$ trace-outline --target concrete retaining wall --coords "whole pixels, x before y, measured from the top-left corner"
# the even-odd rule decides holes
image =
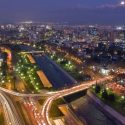
[[[120,114],[109,106],[96,96],[90,91],[88,89],[87,94],[88,96],[92,98],[95,102],[105,109],[105,111],[106,111],[110,114],[116,119],[122,123],[124,125],[125,125],[125,117]]]

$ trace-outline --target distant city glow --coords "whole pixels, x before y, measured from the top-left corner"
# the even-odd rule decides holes
[[[28,23],[29,24],[34,22],[32,21],[28,21],[26,22],[20,22],[23,23]]]
[[[119,30],[122,30],[122,27],[118,27],[115,29]]]

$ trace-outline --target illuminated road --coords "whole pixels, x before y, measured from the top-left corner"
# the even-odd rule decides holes
[[[55,125],[65,125],[63,121],[61,119],[58,119],[54,120]]]
[[[72,125],[83,125],[83,123],[81,123],[81,121],[76,117],[75,117],[69,109],[67,105],[65,106],[60,106],[59,108],[61,111],[65,116],[68,122]]]
[[[20,97],[41,97],[39,96],[44,97],[50,97],[56,94],[61,93],[60,97],[61,96],[64,96],[69,95],[76,92],[80,91],[86,88],[86,89],[90,87],[95,84],[96,84],[96,81],[93,81],[85,84],[81,84],[71,88],[59,91],[54,92],[50,92],[37,94],[25,94],[12,91],[4,88],[0,87],[0,91],[1,90],[12,95]],[[102,82],[106,80],[114,78],[112,77],[114,76],[110,76],[103,78],[99,80],[98,81],[98,82]]]
[[[13,104],[10,98],[11,97],[9,97],[5,94],[4,93],[0,93],[0,100],[2,104],[5,115],[6,121],[6,125],[12,125],[10,124],[15,125],[25,125],[24,121],[23,121],[22,117],[19,116],[15,105]]]
[[[28,51],[26,52],[20,52],[23,53],[44,53],[44,51]]]
[[[40,97],[40,96],[44,97],[48,97],[53,95],[55,93],[48,92],[50,93],[46,93],[34,94],[25,94],[12,91],[4,88],[0,87],[0,91],[1,90],[12,95],[20,97]]]
[[[26,118],[28,125],[33,125],[31,124],[36,125],[38,124],[36,123],[41,123],[42,125],[41,120],[42,122],[41,118],[38,117],[40,117],[39,113],[37,113],[35,112],[39,110],[36,108],[40,107],[39,109],[41,109],[41,105],[39,103],[37,99],[35,98],[24,97],[20,104],[21,104],[23,110],[23,106],[25,111],[22,112],[26,112],[25,118]],[[24,83],[19,76],[15,74],[16,76],[16,86],[18,89],[18,91],[24,93],[28,93],[28,92],[24,84]]]

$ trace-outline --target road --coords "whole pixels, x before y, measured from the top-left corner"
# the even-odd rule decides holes
[[[9,124],[16,125],[25,125],[25,124],[21,116],[20,114],[19,116],[19,112],[17,107],[15,103],[13,102],[15,101],[12,102],[13,99],[9,96],[7,95],[3,92],[1,92],[0,95],[0,100],[2,104],[5,115],[6,121],[6,125],[11,125]]]
[[[91,86],[96,84],[96,81],[90,81],[92,82],[84,83],[85,84],[80,84],[71,88],[62,90],[60,91],[53,92],[49,92],[37,94],[26,94],[13,91],[6,89],[2,87],[0,87],[0,91],[1,90],[12,95],[20,97],[52,97],[53,95],[60,94],[61,93],[60,97],[61,97],[72,94],[73,93],[78,92],[84,89],[86,89],[90,87],[91,87]],[[112,76],[108,76],[99,80],[98,81],[98,82],[102,82],[108,80],[108,79],[112,79],[114,77]]]
[[[35,112],[38,107],[38,110],[41,110],[41,106],[38,101],[37,98],[35,98],[23,97],[23,100],[20,101],[21,107],[23,111],[24,114],[25,112],[25,117],[28,124],[29,125],[33,125],[31,124],[36,125],[38,125],[36,124],[41,122],[39,118],[38,120],[34,114],[34,110]],[[28,92],[24,84],[24,83],[19,76],[14,73],[15,77],[16,75],[16,79],[15,83],[17,88],[20,93],[28,93]]]
[[[57,92],[52,93],[54,92],[43,93],[37,94],[26,94],[17,92],[3,88],[4,87],[0,87],[0,91],[1,90],[12,95],[20,97],[41,97],[41,96],[43,97],[47,97],[51,96],[55,93]]]
[[[16,76],[15,84],[17,89],[18,89],[18,92],[23,93],[28,93],[28,92],[24,84],[19,76],[15,73],[14,74],[13,72],[14,76]],[[30,121],[32,121],[30,117],[29,118],[29,114],[26,109],[24,104],[23,103],[27,101],[28,102],[29,102],[29,98],[28,97],[24,97],[22,101],[21,98],[19,102],[21,103],[19,103],[21,107],[24,114],[25,114],[26,122],[29,124],[27,125],[32,125],[32,122]]]
[[[22,97],[20,98],[19,96],[18,98],[15,98],[15,100],[19,100],[19,106],[22,106],[20,107],[25,115],[26,121],[28,125],[32,125],[33,122],[30,121],[34,121],[37,122],[34,116],[33,117],[30,117],[29,114],[32,114],[32,110],[31,109],[29,110],[27,109],[27,107],[24,105],[24,102],[27,102],[28,104],[31,102],[30,100],[29,97],[24,97],[23,98]],[[16,77],[16,80],[15,80],[15,86],[16,86],[18,92],[20,92],[20,93],[25,93],[26,94],[26,93],[30,93],[27,90],[28,87],[25,86],[23,80],[18,76],[18,74],[15,73],[13,70],[10,70],[10,72],[12,76],[15,76]],[[11,61],[10,60],[7,60],[8,67],[11,69],[12,65],[11,65]],[[41,106],[38,106],[38,105],[41,105],[38,103],[38,100],[35,99],[33,99],[34,100],[35,104],[37,103],[37,105],[38,107],[41,107]],[[15,104],[16,110],[18,111],[18,107],[17,107],[17,104]],[[19,115],[17,117],[19,116],[19,117],[21,117],[21,114],[16,114]],[[36,105],[33,106],[33,108],[35,108],[36,109]],[[16,102],[13,100],[13,105]],[[8,88],[11,90],[11,87]],[[7,125],[8,125],[8,122]],[[12,98],[10,97],[10,98]],[[30,111],[28,112],[28,111]],[[9,84],[8,85],[9,85]],[[29,89],[28,89],[29,90]],[[4,93],[4,92],[3,92]],[[11,99],[12,100],[12,99]],[[8,101],[8,100],[7,100]],[[18,112],[19,113],[19,112]],[[5,116],[6,117],[6,116]],[[11,122],[10,123],[11,123]],[[25,124],[25,123],[24,124]]]
[[[68,107],[69,106],[59,106],[59,108],[64,115],[65,115],[66,119],[69,123],[71,125],[83,125],[83,123],[81,123],[81,122],[78,118],[73,115],[75,114],[72,114],[72,113]]]
[[[63,119],[56,119],[54,120],[53,120],[55,124],[56,125],[67,125],[61,120]]]

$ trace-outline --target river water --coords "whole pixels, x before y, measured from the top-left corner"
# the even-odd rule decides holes
[[[116,125],[116,123],[111,119],[101,112],[96,106],[91,103],[90,104],[89,98],[88,96],[84,96],[76,100],[71,102],[70,104],[74,110],[80,117],[84,117],[84,118],[86,121],[88,125]]]

